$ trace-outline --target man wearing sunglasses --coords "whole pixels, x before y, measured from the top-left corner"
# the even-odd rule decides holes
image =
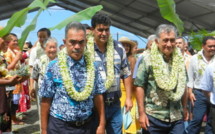
[[[187,115],[186,100],[184,96],[186,94],[185,90],[186,82],[186,77],[184,60],[182,55],[180,49],[176,47],[176,43],[175,42],[177,34],[176,28],[171,25],[163,24],[157,27],[156,34],[156,38],[154,43],[152,44],[151,49],[147,54],[145,54],[139,66],[136,78],[135,77],[134,85],[137,86],[135,92],[136,94],[139,113],[139,121],[140,125],[143,129],[143,134],[167,134],[171,133],[176,134],[183,134],[184,127],[183,122],[183,115],[181,111],[183,110],[185,115]]]

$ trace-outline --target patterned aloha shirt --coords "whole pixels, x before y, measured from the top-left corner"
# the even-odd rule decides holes
[[[78,101],[73,100],[68,94],[63,83],[62,78],[58,64],[58,59],[55,59],[49,63],[45,76],[40,89],[39,88],[39,93],[40,97],[49,98],[53,98],[50,110],[50,115],[56,118],[66,121],[80,121],[86,119],[92,114],[92,110],[94,106],[93,99],[95,94],[101,94],[105,92],[104,84],[101,78],[101,76],[96,67],[95,68],[95,79],[94,88],[91,95],[90,96],[87,100],[78,102]],[[86,82],[86,65],[85,61],[83,57],[78,61],[74,61],[71,57],[67,56],[67,64],[70,68],[70,75],[73,81],[75,89],[80,92],[84,87]]]
[[[126,53],[123,47],[119,42],[115,41],[114,42],[114,68],[115,78],[114,82],[111,87],[111,88],[106,91],[108,92],[121,91],[120,88],[120,79],[124,79],[130,76],[131,74],[129,64],[126,55]],[[106,62],[109,62],[107,61],[106,60],[106,53],[102,53],[97,46],[98,45],[94,45],[95,51],[95,64],[99,66],[99,70],[102,76],[103,81],[107,80],[106,79],[106,73],[109,73],[105,70],[107,70],[106,66]],[[120,96],[119,97],[120,99]]]
[[[151,116],[160,120],[168,122],[173,122],[182,119],[182,107],[181,100],[179,101],[173,102],[175,101],[169,101],[167,96],[163,92],[159,92],[163,89],[160,89],[156,84],[154,76],[153,78],[153,73],[151,64],[150,59],[150,52],[147,53],[149,54],[145,54],[139,66],[136,77],[134,83],[135,86],[143,87],[145,92],[145,110],[147,114]],[[167,65],[166,63],[167,67],[171,68],[171,67],[168,63]]]

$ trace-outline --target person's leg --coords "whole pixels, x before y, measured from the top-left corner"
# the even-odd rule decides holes
[[[184,134],[185,130],[184,129],[184,121],[182,120],[180,120],[172,123],[172,127],[170,133],[168,134]]]
[[[148,131],[144,130],[141,132],[144,134],[168,134],[170,130],[171,124],[169,122],[165,122],[155,118],[149,115],[147,115],[149,120],[150,126],[148,127]]]
[[[204,114],[207,112],[207,99],[204,95],[202,91],[201,93],[199,90],[194,90],[194,95],[195,93],[196,100],[194,104],[193,113],[193,118],[190,122],[188,127],[187,128],[188,134],[199,134],[201,129],[201,126]]]
[[[212,116],[211,111],[212,113],[211,109],[211,105],[209,101],[208,102],[207,108],[208,108],[206,113],[206,117],[207,121],[206,119],[207,122],[205,128],[205,134],[214,134],[213,131],[212,125],[213,127],[212,120]]]
[[[213,106],[212,105],[210,114],[211,116],[211,120],[212,124],[213,132],[215,134],[215,106]]]
[[[110,106],[104,106],[106,107],[105,109],[107,122],[106,123],[106,130],[107,134],[121,134],[122,132],[122,115],[121,110],[120,101],[119,101],[115,103]]]

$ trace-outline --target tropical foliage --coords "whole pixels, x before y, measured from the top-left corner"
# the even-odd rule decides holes
[[[160,12],[163,18],[171,22],[176,26],[178,30],[180,35],[182,35],[182,33],[184,30],[184,26],[183,26],[184,24],[180,18],[179,17],[177,13],[176,14],[175,4],[174,0],[157,0],[158,6],[160,10]]]
[[[190,40],[189,40],[192,47],[194,49],[198,51],[201,50],[202,46],[202,41],[205,36],[215,36],[215,31],[211,32],[206,31],[208,30],[202,29],[204,30],[200,30],[196,32],[193,32],[189,33],[189,36]]]
[[[30,32],[34,30],[36,28],[37,20],[42,11],[44,11],[47,7],[49,3],[56,3],[55,0],[34,0],[29,6],[13,14],[11,18],[9,20],[6,26],[1,30],[0,31],[0,37],[2,37],[6,35],[11,32],[14,27],[21,27],[26,23],[27,17],[27,15],[31,9],[32,10],[38,9],[38,11],[36,15],[31,22],[23,31],[21,35],[21,37],[19,41],[19,46],[21,50],[22,50],[24,43],[28,36]],[[52,30],[57,29],[61,29],[64,27],[69,23],[73,21],[78,21],[89,20],[95,13],[103,8],[100,4],[99,6],[90,7],[84,10],[79,12],[72,16],[71,16],[64,20],[62,22],[51,28],[50,29]]]

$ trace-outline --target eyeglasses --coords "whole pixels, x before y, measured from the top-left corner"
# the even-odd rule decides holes
[[[175,43],[175,38],[166,38],[162,40],[164,43],[168,43],[170,40],[170,43]]]

